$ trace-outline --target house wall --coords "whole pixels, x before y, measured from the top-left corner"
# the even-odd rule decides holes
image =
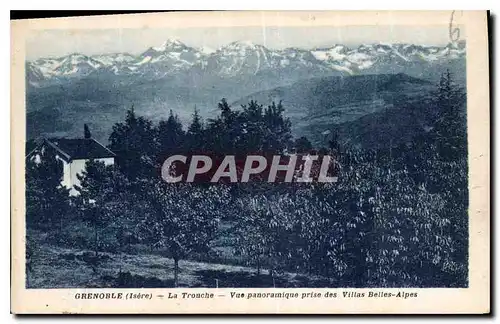
[[[75,160],[72,160],[68,166],[68,174],[66,174],[66,169],[65,169],[63,182],[66,186],[66,187],[71,189],[70,192],[71,195],[77,195],[78,193],[74,188],[75,185],[80,185],[80,181],[78,179],[77,175],[81,175],[85,168],[85,165],[88,160],[84,159],[79,159]],[[94,159],[95,161],[104,162],[105,165],[114,165],[114,158],[110,158],[104,158]]]
[[[72,187],[71,186],[70,177],[70,164],[58,156],[56,156],[56,159],[62,162],[63,168],[63,177],[61,181],[61,185],[65,186],[68,188]]]

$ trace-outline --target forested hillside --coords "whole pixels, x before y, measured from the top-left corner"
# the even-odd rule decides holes
[[[81,177],[80,195],[70,197],[67,190],[59,186],[60,174],[50,158],[39,164],[27,161],[26,186],[28,239],[27,252],[27,287],[45,286],[39,279],[42,270],[53,269],[45,258],[48,250],[64,260],[64,272],[87,266],[98,280],[78,285],[126,287],[138,273],[125,261],[123,267],[112,269],[108,264],[131,259],[132,254],[141,256],[159,254],[172,265],[155,265],[155,269],[171,279],[165,286],[179,286],[185,260],[228,264],[247,267],[212,273],[210,277],[232,286],[292,286],[290,272],[306,277],[298,286],[349,287],[468,287],[468,232],[467,141],[464,91],[454,83],[450,73],[443,73],[438,86],[403,75],[343,79],[348,85],[334,83],[329,92],[319,88],[330,84],[328,80],[310,81],[309,88],[319,87],[295,106],[291,96],[279,101],[249,101],[240,108],[231,107],[225,99],[219,103],[217,117],[204,120],[195,109],[191,121],[185,128],[173,112],[157,123],[129,108],[123,121],[115,123],[112,128],[108,147],[119,156],[117,165],[111,167],[95,161],[88,162],[86,171]],[[215,154],[329,154],[337,159],[338,183],[271,183],[255,181],[233,184],[166,183],[160,176],[160,169],[166,155],[208,152]],[[307,125],[324,137],[293,136],[293,118],[287,118],[288,109],[293,114],[302,103],[311,101],[315,93],[324,93],[329,99],[315,98],[314,114],[333,114],[333,106],[352,111],[367,109],[361,103],[366,100],[383,100],[384,106],[372,114],[380,125],[375,128],[361,118],[358,125],[333,124]],[[383,140],[386,145],[352,145],[344,138],[346,132],[354,132],[358,141],[372,143]],[[403,108],[403,98],[412,89],[419,93],[421,87],[430,91],[427,97],[412,97]],[[410,112],[412,107],[419,118],[403,120],[395,110]],[[420,132],[404,129],[413,122],[422,121],[426,131]],[[401,123],[400,128],[382,131],[392,117]],[[245,281],[231,280],[231,276],[246,277]],[[74,251],[70,253],[56,252],[63,248]],[[353,84],[359,88],[355,93],[351,91]],[[417,109],[427,109],[425,115]]]

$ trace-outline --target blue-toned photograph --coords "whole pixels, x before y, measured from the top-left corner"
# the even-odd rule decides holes
[[[468,172],[466,66],[466,43],[447,26],[388,25],[316,26],[303,27],[197,27],[83,30],[37,30],[26,40],[26,289],[66,288],[332,288],[469,287]]]

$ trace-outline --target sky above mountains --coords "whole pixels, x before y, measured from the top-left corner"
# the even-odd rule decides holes
[[[328,26],[312,27],[231,27],[160,29],[115,29],[93,30],[42,30],[32,34],[27,40],[26,59],[32,60],[44,57],[58,57],[73,53],[79,53],[90,55],[109,53],[122,53],[139,54],[149,47],[160,45],[168,39],[178,39],[189,46],[214,50],[233,41],[246,40],[274,49],[282,49],[287,47],[310,48],[341,44],[354,46],[365,43],[408,43],[426,45],[446,45],[449,41],[449,34],[448,25],[430,26],[407,26],[379,25],[377,26],[355,26],[333,27]],[[463,29],[460,34],[464,36]]]

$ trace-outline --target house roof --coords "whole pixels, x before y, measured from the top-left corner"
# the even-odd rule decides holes
[[[44,143],[50,146],[60,153],[65,158],[68,160],[83,159],[89,159],[102,158],[115,157],[116,155],[110,150],[92,138],[88,139],[84,138],[71,139],[61,138],[53,138],[49,139],[45,139]]]

